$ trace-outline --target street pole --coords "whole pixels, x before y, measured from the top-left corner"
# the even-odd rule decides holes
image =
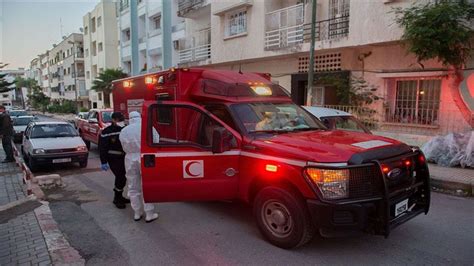
[[[312,0],[312,5],[311,26],[311,30],[310,51],[310,56],[308,74],[308,81],[306,97],[306,105],[311,105],[311,96],[314,80],[314,60],[315,40],[316,14],[317,4],[317,0]]]
[[[73,58],[74,76],[75,94],[75,98],[76,114],[79,113],[78,97],[77,80],[77,74],[76,59],[76,55],[75,42],[71,42],[71,41],[68,43],[72,43],[73,47]]]

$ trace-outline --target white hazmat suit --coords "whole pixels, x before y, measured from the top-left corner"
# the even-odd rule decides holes
[[[129,114],[129,125],[122,129],[119,138],[125,153],[126,153],[125,160],[126,177],[128,181],[128,195],[130,199],[132,209],[134,210],[134,218],[136,221],[140,220],[143,215],[143,211],[146,214],[145,221],[150,222],[158,218],[158,214],[154,212],[154,204],[144,203],[142,192],[141,163],[140,149],[141,145],[141,116],[139,112],[134,111]]]

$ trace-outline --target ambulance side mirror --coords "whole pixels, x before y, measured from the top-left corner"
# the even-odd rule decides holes
[[[213,133],[212,146],[212,152],[215,153],[222,153],[231,149],[231,141],[233,136],[232,135],[229,131],[222,127],[214,129]]]

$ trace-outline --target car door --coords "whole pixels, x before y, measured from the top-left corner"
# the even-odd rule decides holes
[[[92,111],[89,116],[88,120],[87,139],[90,141],[94,141],[96,136],[97,135],[99,131],[99,127],[98,118],[99,112],[95,111]]]
[[[142,141],[142,177],[145,202],[190,201],[215,200],[233,199],[238,195],[239,161],[241,136],[234,130],[226,126],[214,116],[197,105],[173,102],[168,104],[153,104],[147,109],[146,120],[142,124],[142,136],[147,136]],[[212,153],[214,131],[224,132],[227,138],[228,149],[223,152]],[[156,136],[157,131],[159,135],[159,142]]]

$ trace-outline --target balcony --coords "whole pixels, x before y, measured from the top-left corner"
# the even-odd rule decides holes
[[[184,63],[193,62],[210,59],[211,57],[211,29],[207,29],[202,31],[196,32],[194,36],[192,36],[180,41],[179,58],[179,63]]]
[[[199,9],[203,7],[204,7],[207,2],[206,0],[179,0],[178,3],[178,7],[177,16],[180,17],[187,17],[191,12]]]
[[[349,32],[349,14],[345,14],[345,15],[335,18],[319,21],[316,22],[315,29],[315,41],[336,40],[348,36]],[[309,42],[311,38],[311,23],[306,23],[308,24],[304,24],[304,41]]]
[[[265,37],[265,49],[268,50],[279,49],[299,44],[303,42],[304,24],[304,5],[302,4],[292,6],[270,12],[265,15],[265,24],[266,28]]]

